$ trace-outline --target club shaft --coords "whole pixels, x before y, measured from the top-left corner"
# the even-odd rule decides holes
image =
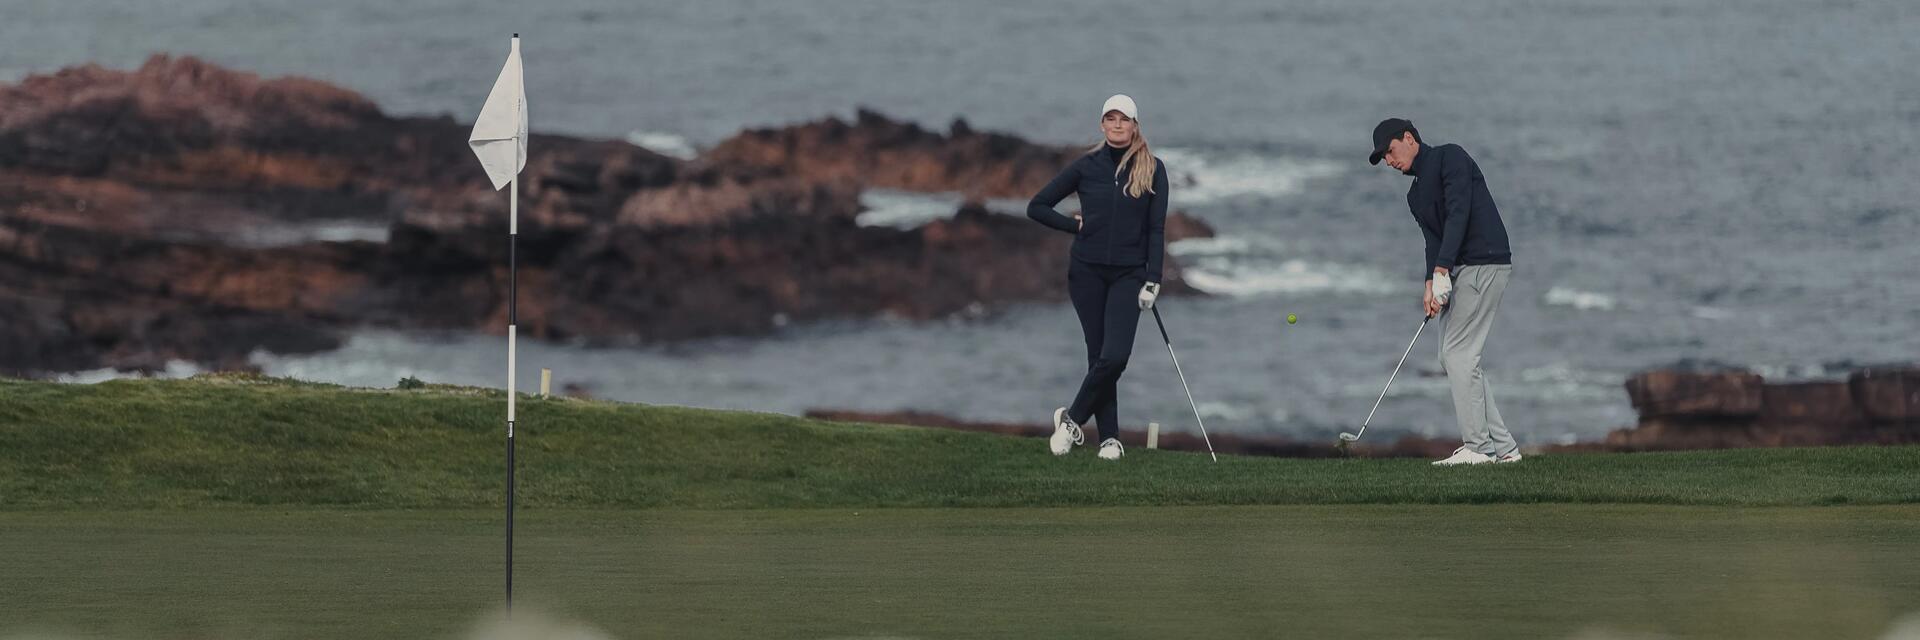
[[[1208,448],[1211,459],[1217,463],[1217,455],[1211,445],[1210,440],[1192,394],[1170,342],[1168,342],[1167,346],[1177,374],[1182,382],[1183,388],[1188,398],[1203,436],[1203,440]]]
[[[1184,373],[1164,326],[1158,307],[1154,306],[1152,310],[1155,319],[1176,370],[1177,375],[1182,382],[1183,390],[1188,398],[1195,415],[1197,423],[1201,431],[1212,461],[1217,462],[1217,455],[1212,446],[1193,395],[1185,378]]]
[[[1375,404],[1363,423],[1362,429],[1355,435],[1356,439],[1364,433],[1378,409],[1397,375],[1418,339],[1430,319],[1423,320],[1416,333],[1394,369]]]

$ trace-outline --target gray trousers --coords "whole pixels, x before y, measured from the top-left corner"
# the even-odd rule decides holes
[[[1440,350],[1440,363],[1450,383],[1456,418],[1464,446],[1480,453],[1496,457],[1517,451],[1518,446],[1499,413],[1481,365],[1482,353],[1504,291],[1512,273],[1512,265],[1474,265],[1455,269],[1450,305],[1438,316],[1444,325]]]

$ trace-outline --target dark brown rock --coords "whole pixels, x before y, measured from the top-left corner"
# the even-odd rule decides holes
[[[0,88],[0,168],[7,173],[0,194],[33,203],[14,214],[100,220],[99,228],[159,231],[219,240],[235,226],[325,218],[387,222],[405,218],[432,229],[487,222],[506,213],[505,199],[486,184],[466,143],[467,126],[447,118],[395,118],[382,113],[371,101],[345,89],[302,78],[265,79],[188,57],[155,56],[136,71],[115,71],[87,65]],[[523,178],[522,222],[534,226],[582,226],[593,220],[609,221],[631,191],[673,183],[680,173],[678,161],[621,142],[584,140],[535,134]]]
[[[1808,424],[1837,429],[1854,428],[1864,424],[1864,415],[1854,401],[1849,385],[1844,382],[1808,382],[1764,385],[1762,391],[1763,400],[1760,416],[1762,422],[1781,424]]]
[[[1012,136],[977,131],[959,121],[944,135],[861,108],[852,123],[832,118],[787,128],[750,130],[714,146],[701,160],[720,167],[753,168],[815,179],[852,180],[867,186],[929,192],[958,192],[973,198],[1028,198],[1085,149],[1036,145]]]
[[[1173,212],[1166,218],[1165,233],[1168,243],[1190,238],[1209,238],[1215,236],[1215,230],[1201,219],[1188,215],[1183,212]]]
[[[1763,380],[1759,375],[1742,371],[1710,372],[1699,373],[1668,370],[1656,370],[1636,374],[1628,379],[1626,387],[1632,406],[1644,417],[1754,417],[1761,413]]]
[[[1920,423],[1920,368],[1900,368],[1884,367],[1864,369],[1851,374],[1848,383],[1852,396],[1866,416],[1876,423]]]
[[[218,367],[242,367],[253,350],[300,352],[334,347],[342,331],[361,326],[503,332],[507,313],[506,194],[491,189],[466,144],[467,126],[448,118],[394,118],[352,91],[301,78],[264,79],[187,57],[156,56],[134,72],[82,66],[0,88],[0,313],[0,372],[17,374],[110,366],[151,369],[177,358]],[[529,337],[660,340],[765,332],[785,321],[879,314],[922,320],[1018,300],[1063,300],[1064,278],[1032,276],[1063,272],[1067,239],[1017,216],[993,215],[976,206],[916,229],[864,228],[854,223],[866,185],[1016,198],[1035,191],[1076,152],[957,125],[944,135],[863,111],[855,123],[832,121],[745,133],[692,163],[619,142],[534,134],[521,184],[519,316]],[[238,242],[234,239],[339,220],[386,227],[387,242]],[[1178,213],[1169,222],[1170,240],[1212,233],[1203,223]],[[1169,258],[1169,291],[1188,292]]]
[[[1804,382],[1760,385],[1758,377],[1743,372],[1683,370],[1652,371],[1635,374],[1627,386],[1642,415],[1636,427],[1611,432],[1602,444],[1570,446],[1567,450],[1667,450],[1715,448],[1903,444],[1920,443],[1920,421],[1900,416],[1919,398],[1910,385],[1920,378],[1913,369],[1879,368],[1855,372],[1847,382]]]

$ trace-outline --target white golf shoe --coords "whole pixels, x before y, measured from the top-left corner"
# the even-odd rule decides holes
[[[1055,429],[1049,441],[1050,450],[1055,456],[1066,455],[1074,445],[1084,443],[1084,435],[1079,425],[1066,416],[1067,408],[1058,408],[1053,415],[1053,422]]]
[[[1124,452],[1123,447],[1117,439],[1109,438],[1102,442],[1098,453],[1098,457],[1105,460],[1118,460],[1123,456]]]
[[[1520,462],[1523,458],[1522,454],[1517,450],[1500,456],[1495,457],[1493,462],[1498,463],[1513,463]]]
[[[1494,458],[1462,446],[1454,451],[1450,457],[1433,462],[1433,466],[1449,466],[1485,464],[1495,462]]]

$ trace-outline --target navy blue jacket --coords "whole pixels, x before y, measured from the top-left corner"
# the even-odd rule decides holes
[[[1436,267],[1445,267],[1452,273],[1462,266],[1512,264],[1507,232],[1479,167],[1464,149],[1454,143],[1433,147],[1422,144],[1408,172],[1415,179],[1407,194],[1409,207],[1426,240],[1426,278],[1430,280]]]
[[[1124,266],[1145,265],[1147,282],[1161,282],[1164,248],[1164,231],[1169,185],[1165,166],[1156,158],[1153,188],[1137,198],[1127,195],[1125,186],[1131,178],[1129,170],[1121,170],[1104,147],[1078,158],[1036,194],[1029,204],[1027,216],[1046,226],[1077,235],[1070,252],[1074,258],[1093,264]],[[1076,229],[1076,221],[1052,208],[1070,194],[1079,193],[1084,227]]]

